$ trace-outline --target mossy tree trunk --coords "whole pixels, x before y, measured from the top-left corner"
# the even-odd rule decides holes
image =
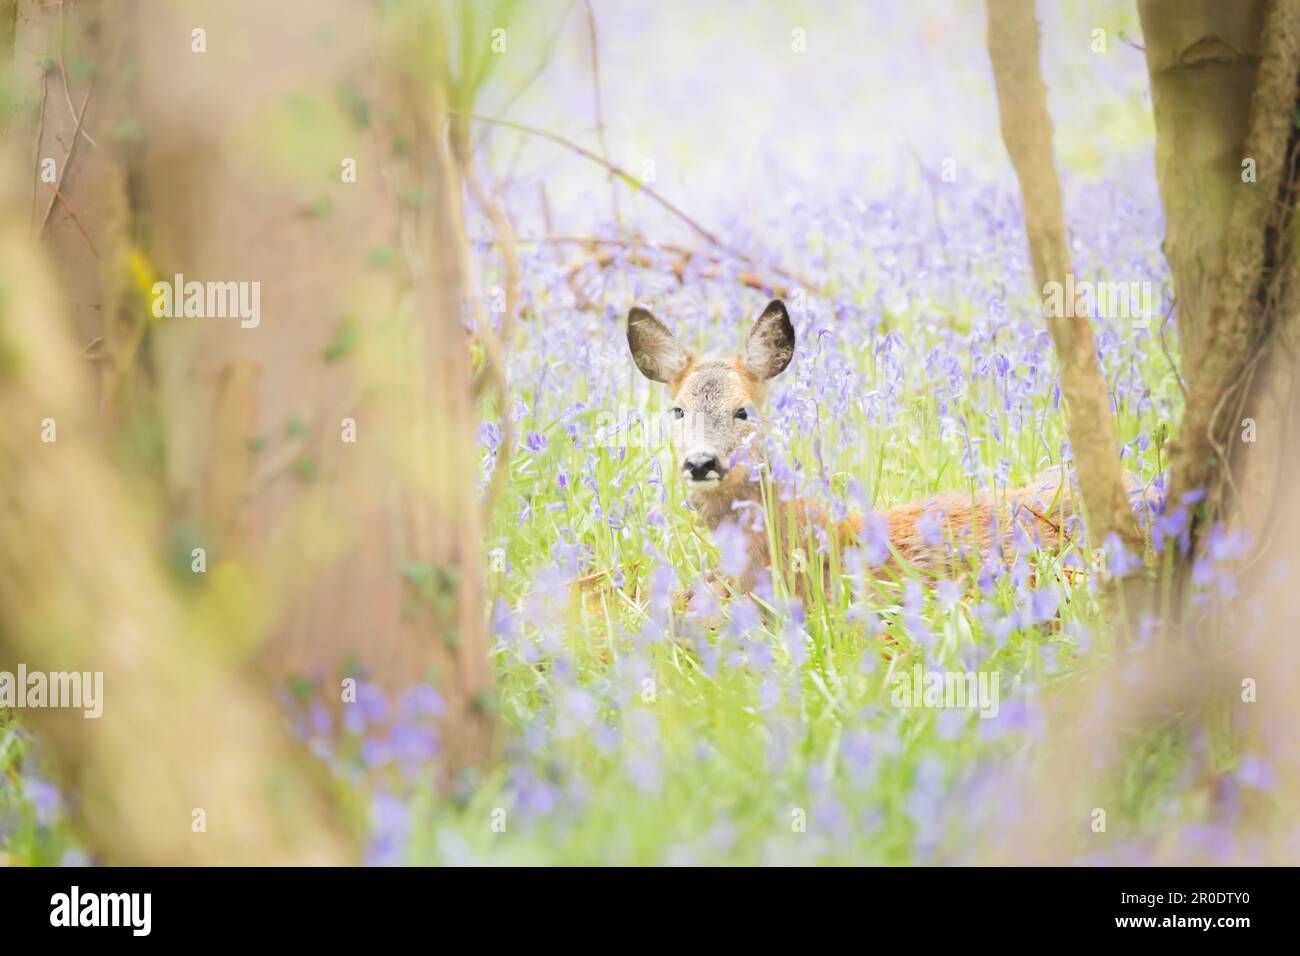
[[[1139,1],[1157,134],[1157,171],[1166,224],[1164,249],[1173,276],[1187,405],[1171,459],[1171,497],[1174,507],[1189,492],[1205,492],[1205,502],[1193,511],[1193,537],[1199,545],[1209,524],[1220,521],[1251,532],[1259,544],[1267,537],[1275,508],[1283,503],[1282,454],[1294,439],[1295,331],[1297,305],[1295,215],[1298,164],[1297,85],[1300,80],[1300,5],[1291,0],[1244,0],[1240,3]]]

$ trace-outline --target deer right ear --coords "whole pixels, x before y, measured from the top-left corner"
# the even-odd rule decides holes
[[[742,357],[744,364],[762,380],[770,379],[784,371],[793,358],[795,347],[795,334],[784,303],[778,299],[773,299],[756,321],[748,335]]]
[[[627,318],[627,340],[634,360],[641,373],[651,380],[666,383],[671,381],[685,368],[688,358],[677,342],[672,332],[646,309],[638,306],[632,308]]]

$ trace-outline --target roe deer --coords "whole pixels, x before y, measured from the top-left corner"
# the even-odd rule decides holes
[[[766,520],[757,523],[749,516],[763,508],[762,484],[748,474],[755,450],[758,412],[765,402],[768,382],[787,368],[795,353],[795,333],[783,301],[773,299],[756,320],[739,354],[728,358],[700,359],[683,349],[669,329],[642,306],[630,309],[626,333],[635,364],[647,378],[667,385],[673,404],[671,446],[692,505],[712,532],[727,522],[738,522],[748,537],[748,569],[739,583],[742,594],[754,589],[757,573],[771,564]],[[915,502],[832,524],[821,506],[797,500],[791,510],[780,506],[773,528],[777,542],[802,543],[808,523],[816,523],[848,546],[869,535],[887,539],[891,549],[885,557],[883,542],[875,549],[881,568],[897,564],[895,553],[911,565],[936,574],[952,573],[962,564],[949,542],[969,541],[972,528],[981,555],[1011,553],[1016,530],[1012,518],[1059,547],[1068,535],[1064,524],[1074,511],[1071,488],[1055,468],[1041,475],[1033,485],[998,496],[991,494],[943,493]],[[786,512],[793,511],[794,528]]]

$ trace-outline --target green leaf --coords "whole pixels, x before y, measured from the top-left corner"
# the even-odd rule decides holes
[[[349,312],[342,319],[331,342],[326,346],[323,352],[323,358],[326,363],[331,363],[354,353],[359,346],[361,334],[360,321],[355,313]]]
[[[358,128],[365,129],[370,123],[370,111],[369,102],[355,85],[349,81],[340,88],[338,95],[340,103],[344,112]]]
[[[315,686],[309,678],[299,674],[291,674],[285,679],[286,687],[291,694],[298,703],[307,703],[315,693]]]
[[[396,255],[394,251],[391,247],[384,245],[380,245],[371,248],[367,254],[367,261],[368,265],[378,268],[386,268],[392,265],[396,259]]]

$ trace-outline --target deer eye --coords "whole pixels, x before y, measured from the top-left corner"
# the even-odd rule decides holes
[[[680,407],[674,407],[672,410],[673,417],[677,419],[682,419],[684,416],[684,410]]]
[[[742,407],[735,412],[735,418],[742,420],[748,419],[748,413],[746,409]]]

